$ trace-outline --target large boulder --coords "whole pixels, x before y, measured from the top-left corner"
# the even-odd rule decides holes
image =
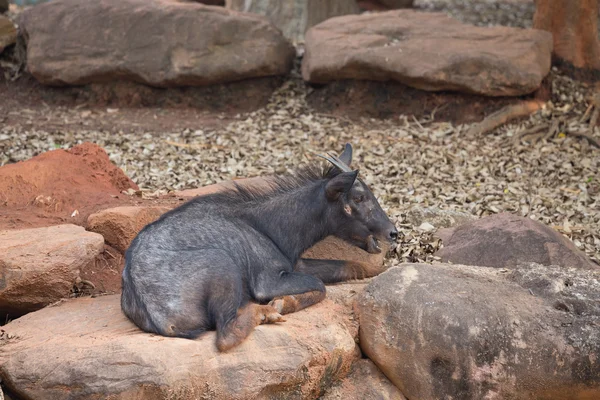
[[[11,392],[24,398],[47,399],[183,399],[257,399],[269,398],[316,399],[334,382],[347,374],[350,366],[360,353],[353,337],[346,326],[349,321],[348,310],[328,300],[286,317],[285,323],[258,326],[241,345],[227,353],[219,353],[215,347],[215,332],[208,332],[196,340],[163,337],[141,332],[121,312],[119,295],[69,300],[22,317],[4,326],[5,338],[0,355],[0,379]]]
[[[315,83],[326,83],[337,80],[370,80],[379,81],[394,80],[415,88],[430,91],[458,91],[488,96],[517,96],[533,93],[551,69],[552,35],[546,31],[505,27],[477,27],[464,24],[441,13],[428,13],[411,10],[398,10],[385,12],[332,18],[311,28],[306,34],[305,53],[302,65],[302,74],[305,80]]]
[[[17,38],[17,30],[11,20],[4,16],[0,15],[0,54],[4,49],[4,48],[15,43]]]
[[[126,176],[124,172],[111,162],[106,152],[96,144],[85,143],[66,150],[60,149],[46,152],[25,161],[4,165],[0,169],[0,229],[46,226],[56,224],[72,223],[83,225],[89,214],[96,211],[98,207],[121,204],[119,197],[124,190],[133,189],[137,190],[138,186]]]
[[[193,2],[180,2],[169,0],[56,0],[26,10],[21,14],[20,26],[27,40],[27,62],[30,73],[42,83],[50,85],[78,85],[124,79],[159,87],[188,86],[201,86],[252,78],[286,74],[290,70],[295,53],[293,48],[276,28],[262,16],[246,14]]]
[[[375,278],[358,297],[357,307],[360,325],[360,344],[363,351],[409,399],[535,399],[539,400],[600,398],[600,362],[596,359],[600,351],[600,272],[530,264],[511,271],[492,268],[439,264],[405,264],[392,268]]]
[[[44,228],[0,231],[0,314],[4,319],[7,314],[13,318],[44,307],[69,295],[79,275],[81,269],[94,262],[95,258],[104,250],[104,240],[101,235],[86,231],[81,227],[73,225],[61,225]]]
[[[512,268],[523,262],[532,262],[540,264],[589,269],[600,269],[598,265],[594,263],[568,239],[550,227],[546,225],[528,218],[508,213],[501,213],[455,227],[439,230],[435,235],[442,239],[444,247],[436,253],[443,262],[501,268]]]

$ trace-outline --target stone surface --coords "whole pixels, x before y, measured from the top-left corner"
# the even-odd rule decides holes
[[[15,317],[41,308],[68,296],[79,275],[80,269],[93,262],[103,250],[104,241],[101,235],[86,231],[81,227],[73,225],[59,225],[53,227],[6,231],[0,231],[0,314],[4,320],[6,314]]]
[[[339,383],[331,388],[326,393],[321,399],[326,400],[368,399],[387,400],[407,400],[402,394],[383,374],[372,361],[365,359],[361,359],[353,364],[349,375]]]
[[[364,263],[368,276],[374,276],[385,270],[384,262],[385,256],[389,248],[386,243],[382,243],[382,253],[378,254],[371,254],[361,249],[333,236],[329,236],[303,253],[302,258],[329,259],[350,260]],[[174,195],[185,199],[215,193],[228,187],[232,187],[233,182],[242,185],[249,185],[255,187],[269,188],[268,183],[270,178],[268,177],[257,177],[240,179],[233,181],[228,181],[195,189],[176,191]]]
[[[122,252],[126,251],[131,242],[143,227],[159,218],[163,213],[167,212],[171,208],[163,207],[128,206],[107,209],[94,214],[90,215],[88,219],[87,230],[101,234],[109,245]]]
[[[336,380],[344,377],[359,353],[355,340],[346,328],[347,310],[328,300],[286,317],[287,321],[276,325],[260,325],[241,346],[227,353],[217,353],[214,332],[208,332],[196,340],[162,337],[141,332],[120,311],[120,299],[117,295],[70,300],[25,316],[2,327],[13,339],[5,339],[0,354],[0,377],[11,392],[24,398],[49,399],[204,399],[232,399],[271,398],[316,399]]]
[[[4,16],[0,15],[0,54],[4,49],[4,48],[15,43],[17,38],[17,30],[11,20]],[[0,12],[2,12],[1,8],[2,6],[0,2]]]
[[[120,204],[119,197],[123,190],[131,189],[138,190],[137,185],[126,176],[124,172],[111,162],[106,152],[96,144],[84,143],[67,150],[60,149],[46,152],[25,161],[4,165],[0,169],[0,230],[70,223],[84,225],[88,216],[99,208]]]
[[[413,10],[398,10],[385,12],[332,18],[311,28],[306,34],[305,53],[302,63],[302,74],[305,80],[315,83],[325,83],[338,80],[394,80],[415,88],[430,91],[456,91],[489,96],[518,96],[531,93],[539,87],[544,77],[549,73],[551,62],[552,36],[546,31],[505,27],[477,27],[464,24],[441,13],[418,12]]]
[[[332,236],[328,236],[304,252],[301,256],[302,258],[325,259],[348,260],[362,262],[366,273],[366,277],[370,277],[378,275],[386,269],[384,264],[385,256],[389,248],[386,243],[381,243],[382,252],[378,254],[371,254],[336,237]]]
[[[332,17],[350,14],[358,14],[359,8],[355,0],[338,0],[289,0],[285,1],[275,0],[226,0],[226,7],[235,10],[263,15],[267,17],[275,26],[281,30],[285,37],[293,41],[303,41],[306,30],[315,25]]]
[[[600,351],[600,272],[530,264],[508,272],[492,268],[438,264],[403,264],[375,277],[356,301],[360,324],[360,343],[363,351],[401,391],[408,399],[535,399],[539,400],[562,399],[600,399],[600,363],[596,356]]]
[[[453,228],[444,229],[436,232],[436,236],[442,239],[444,247],[435,254],[444,262],[502,268],[512,268],[522,262],[533,262],[545,265],[555,265],[587,269],[600,269],[598,265],[594,263],[568,239],[550,227],[531,219],[507,213],[502,213],[487,217]]]
[[[358,319],[356,315],[355,304],[356,297],[366,288],[369,280],[361,280],[357,281],[339,283],[326,286],[326,298],[342,307],[348,315],[348,319],[346,323],[346,327],[352,336],[358,341],[359,330]]]
[[[180,2],[169,0],[101,0],[95,1],[67,0],[54,0],[23,11],[19,24],[27,40],[27,62],[30,73],[42,83],[50,85],[78,85],[119,80],[129,80],[157,87],[200,86],[253,78],[286,74],[290,70],[295,53],[293,48],[282,35],[266,18],[256,15],[240,13],[220,7],[207,6],[194,2]]]

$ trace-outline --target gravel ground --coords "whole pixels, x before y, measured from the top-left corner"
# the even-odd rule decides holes
[[[316,113],[309,109],[304,99],[306,88],[296,74],[275,93],[267,106],[255,112],[239,115],[224,128],[204,129],[196,127],[175,132],[132,134],[79,129],[50,132],[12,127],[0,127],[0,164],[22,160],[44,151],[91,141],[103,146],[117,164],[142,187],[152,190],[167,190],[191,188],[233,178],[285,172],[313,157],[307,151],[341,151],[345,142],[354,144],[356,165],[360,167],[361,174],[404,233],[403,244],[388,262],[393,265],[401,261],[431,261],[439,243],[433,240],[431,234],[408,223],[406,213],[413,206],[462,211],[479,217],[505,211],[529,217],[551,225],[571,239],[591,257],[600,263],[600,150],[568,134],[588,130],[584,115],[589,103],[590,87],[553,72],[552,99],[545,108],[524,122],[505,126],[491,133],[478,137],[468,133],[468,126],[457,126],[431,121],[427,115],[419,120],[403,117],[382,121],[365,119],[357,122]],[[534,9],[531,2],[514,0],[498,6],[489,1],[417,1],[417,8],[446,11],[462,20],[480,25],[500,24],[518,26],[529,26]],[[547,140],[514,141],[515,135],[530,127],[560,121],[558,134]],[[63,110],[75,122],[86,110]],[[600,140],[600,131],[596,129],[593,136]]]

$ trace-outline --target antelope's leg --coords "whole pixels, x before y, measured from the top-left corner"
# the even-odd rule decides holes
[[[319,302],[323,300],[326,296],[325,292],[317,291],[312,291],[296,295],[288,295],[275,298],[269,303],[279,314],[283,315],[295,312],[303,309]]]
[[[295,267],[295,271],[305,273],[317,277],[326,284],[346,281],[356,279],[363,279],[370,276],[368,266],[364,263],[352,261],[340,260],[305,259],[300,259]]]
[[[260,305],[253,303],[249,303],[238,311],[236,317],[221,326],[217,325],[217,347],[219,351],[224,352],[238,345],[243,342],[257,325],[274,323],[279,322],[286,322],[273,306],[267,305]]]
[[[256,300],[260,302],[267,302],[281,314],[286,314],[300,310],[323,300],[326,295],[326,291],[324,283],[316,277],[311,275],[299,272],[292,272],[282,271],[278,274],[274,276],[273,271],[266,271],[257,277],[254,286],[253,295]]]

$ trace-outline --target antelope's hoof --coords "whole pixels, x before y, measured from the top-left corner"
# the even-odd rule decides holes
[[[277,309],[269,305],[263,308],[261,315],[261,324],[270,324],[280,322],[284,322],[286,321],[284,317],[280,314]]]

